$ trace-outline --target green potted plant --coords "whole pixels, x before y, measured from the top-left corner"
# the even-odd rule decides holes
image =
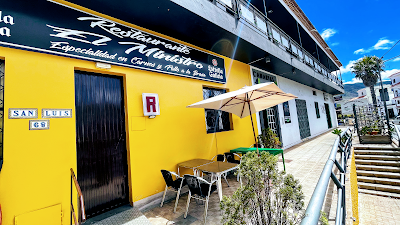
[[[279,139],[275,133],[269,128],[267,128],[263,130],[261,135],[258,136],[258,143],[264,148],[273,148],[277,149],[281,148],[281,143]]]
[[[369,133],[371,129],[370,128],[369,126],[365,126],[361,128],[363,129],[360,130],[360,134],[363,135],[365,135]]]

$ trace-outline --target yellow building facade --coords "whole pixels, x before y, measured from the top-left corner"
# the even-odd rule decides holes
[[[226,83],[219,83],[118,65],[110,63],[111,68],[99,68],[95,60],[88,60],[47,53],[39,50],[22,48],[16,45],[7,46],[7,35],[1,35],[0,59],[4,64],[4,86],[3,163],[0,174],[0,202],[2,214],[2,225],[25,224],[71,224],[70,218],[71,190],[73,190],[72,198],[76,208],[76,189],[71,187],[71,167],[79,178],[80,172],[77,168],[77,128],[75,96],[75,75],[77,71],[89,72],[96,75],[105,75],[122,78],[123,90],[127,159],[128,172],[129,200],[131,204],[164,191],[165,183],[160,173],[161,169],[177,171],[177,163],[196,158],[211,159],[215,154],[223,153],[235,148],[249,146],[254,143],[250,117],[241,119],[231,114],[231,130],[207,134],[204,109],[188,109],[187,105],[203,100],[203,89],[206,87],[231,91],[252,84],[250,66],[170,37],[125,22],[64,1],[57,1],[52,3],[89,13],[124,25],[201,51],[211,55],[216,55],[224,60]],[[49,118],[49,129],[37,130],[29,129],[30,120],[44,120],[43,109],[71,109],[73,114],[68,118]],[[142,93],[156,93],[159,97],[160,115],[151,119],[143,115]],[[10,109],[37,109],[37,118],[10,118]],[[11,38],[13,34],[13,28],[8,17],[8,24],[4,24],[4,16],[9,14],[0,6],[2,13],[4,27],[10,27]],[[14,23],[19,23],[17,17],[13,15]]]

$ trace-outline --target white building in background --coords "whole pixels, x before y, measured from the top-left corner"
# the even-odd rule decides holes
[[[383,95],[382,90],[380,83],[376,85],[374,89],[376,97],[378,107],[380,112],[384,112],[384,105],[383,100],[386,100],[386,103],[388,111],[389,118],[393,118],[399,114],[399,111],[396,107],[397,100],[399,102],[398,107],[400,109],[400,97],[395,98],[400,95],[400,84],[398,86],[397,96],[393,90],[393,85],[387,84],[383,85]],[[371,92],[369,87],[357,90],[358,96],[342,104],[342,114],[345,115],[353,114],[353,104],[359,106],[372,105],[373,102]],[[400,83],[400,73],[398,73],[399,77],[398,78],[398,82]],[[393,79],[392,82],[393,84]]]
[[[396,109],[395,111],[399,114],[400,108],[400,72],[396,72],[398,73],[395,73],[388,77],[391,79],[391,84],[392,82],[391,88],[394,94],[393,101],[394,104]]]
[[[342,115],[352,115],[353,113],[353,105],[360,106],[367,106],[369,103],[367,98],[366,95],[360,95],[360,93],[364,93],[365,93],[365,90],[365,89],[362,89],[357,91],[359,94],[359,96],[344,102],[341,105]],[[364,92],[359,92],[362,90],[363,90],[364,90]]]

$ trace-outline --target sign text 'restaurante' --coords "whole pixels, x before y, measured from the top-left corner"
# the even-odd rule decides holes
[[[139,30],[96,16],[80,11],[75,10],[58,3],[46,1],[31,6],[36,8],[26,7],[18,7],[18,1],[22,4],[23,0],[7,1],[0,7],[0,22],[5,22],[12,26],[12,35],[9,27],[1,28],[0,45],[22,48],[67,56],[92,60],[176,75],[221,83],[226,83],[224,60],[219,57]],[[1,17],[2,13],[7,16]]]

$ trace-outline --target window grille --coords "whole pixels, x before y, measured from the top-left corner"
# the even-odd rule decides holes
[[[205,118],[207,133],[212,133],[231,130],[231,118],[229,113],[220,110],[206,109],[205,110]],[[206,99],[225,93],[226,93],[226,90],[222,89],[206,88],[205,86],[203,89],[203,98]]]
[[[315,106],[316,114],[317,118],[320,118],[320,114],[319,109],[318,102],[315,102]]]

